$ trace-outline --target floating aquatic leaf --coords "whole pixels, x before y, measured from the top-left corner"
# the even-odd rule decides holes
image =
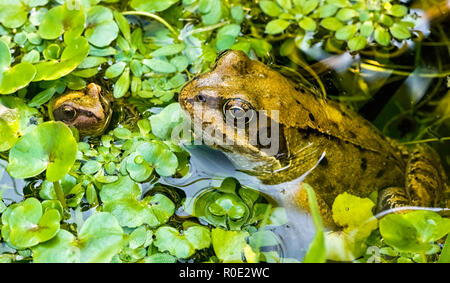
[[[282,19],[276,19],[271,21],[266,25],[266,27],[265,32],[269,34],[278,34],[283,32],[290,24],[291,23],[287,21]]]
[[[211,238],[214,251],[216,255],[222,262],[227,263],[237,263],[242,262],[242,254],[244,253],[244,249],[247,245],[246,240],[248,236],[249,238],[249,233],[245,231],[228,231],[218,228],[214,228],[211,232]]]
[[[373,230],[377,228],[378,220],[373,216],[372,209],[375,205],[369,198],[360,198],[346,193],[344,193],[337,196],[332,207],[333,220],[338,225],[344,227],[342,231],[334,232],[327,232],[326,237],[327,255],[327,259],[342,261],[349,261],[359,257],[364,253],[366,247],[365,242]]]
[[[87,28],[85,31],[85,35],[89,42],[94,45],[98,47],[104,47],[109,45],[112,41],[116,39],[118,35],[119,29],[115,21],[114,22],[113,14],[110,9],[100,6],[96,6],[90,8],[87,13]]]
[[[150,117],[151,129],[153,134],[162,139],[170,139],[173,132],[174,128],[181,124],[187,119],[186,115],[181,108],[179,103],[172,103],[164,108],[161,112],[157,114]]]
[[[4,26],[8,28],[17,28],[21,26],[26,22],[27,18],[28,10],[26,6],[24,5],[23,1],[17,0],[2,0],[0,3],[0,23]]]
[[[99,263],[103,262],[107,263],[111,261],[112,257],[120,251],[123,241],[123,231],[116,220],[111,214],[104,212],[100,212],[92,215],[85,221],[80,230],[78,238],[66,230],[60,230],[56,237],[51,240],[41,244],[33,248],[34,262],[51,263],[77,262],[90,263]]]
[[[17,110],[8,108],[0,104],[0,131],[2,134],[0,137],[0,152],[8,150],[12,147],[18,138],[19,124],[20,126],[19,119],[19,115]]]
[[[178,0],[132,0],[130,4],[131,7],[135,9],[140,11],[151,12],[157,12],[162,11],[167,9],[174,4],[180,1]]]
[[[67,1],[64,5],[54,7],[45,14],[39,27],[39,34],[41,38],[46,39],[54,39],[60,37],[64,32],[71,31],[75,35],[81,35],[84,29],[85,21],[85,14],[81,5],[79,9],[74,9],[69,6],[71,1]]]
[[[166,226],[161,227],[156,230],[155,236],[156,236],[154,244],[160,251],[167,251],[171,254],[179,258],[187,258],[191,256],[197,250],[206,248],[211,245],[211,238],[209,229],[205,227],[198,225],[194,225],[184,230],[182,234],[176,229],[172,227]]]
[[[122,226],[134,227],[138,227],[145,223],[153,227],[158,226],[167,222],[174,212],[175,207],[172,201],[162,194],[156,194],[153,196],[148,196],[141,200],[141,189],[129,176],[121,176],[118,181],[110,184],[104,185],[100,193],[100,197],[104,204],[104,211],[110,212],[115,216],[116,216]]]
[[[9,156],[9,163],[7,167],[8,172],[15,178],[27,178],[35,176],[47,169],[47,180],[54,182],[60,180],[71,168],[75,160],[77,149],[77,144],[69,128],[61,122],[48,121],[40,125],[30,132],[26,134],[17,141],[11,150]]]
[[[76,36],[72,38],[70,36],[65,38],[66,47],[62,53],[61,57],[57,60],[43,62],[36,64],[37,73],[35,77],[34,76],[34,81],[47,80],[55,80],[68,74],[76,68],[87,56],[89,52],[89,43],[84,37]]]
[[[54,237],[59,232],[61,214],[55,209],[51,208],[43,212],[41,204],[36,198],[29,198],[16,206],[11,208],[8,214],[2,220],[3,225],[2,230],[2,235],[8,234],[8,239],[15,247],[22,248],[26,248],[34,246],[42,242],[44,242]],[[9,232],[4,233],[3,229],[7,229]]]
[[[6,43],[0,40],[0,94],[8,94],[13,93],[22,88],[26,86],[32,81],[36,74],[36,68],[30,63],[25,61],[10,67],[11,61],[11,56],[9,48]]]
[[[450,232],[450,219],[443,218],[437,213],[429,211],[413,211],[406,214],[391,214],[386,216],[380,220],[380,232],[385,242],[399,251],[404,252],[411,252],[424,253],[430,251],[433,247],[433,243],[443,237]]]

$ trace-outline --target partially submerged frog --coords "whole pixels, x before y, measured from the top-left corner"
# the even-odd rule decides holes
[[[363,197],[367,197],[376,191],[378,195],[377,211],[402,206],[447,207],[446,196],[448,189],[447,178],[437,155],[429,146],[418,146],[412,149],[407,149],[383,136],[374,126],[354,112],[333,101],[326,101],[319,98],[302,85],[297,85],[277,72],[260,62],[249,59],[244,52],[229,50],[220,55],[213,70],[190,81],[182,90],[179,97],[180,104],[190,115],[194,122],[194,127],[199,127],[205,143],[224,152],[237,168],[257,176],[265,184],[281,184],[304,177],[304,182],[312,186],[316,193],[322,217],[327,226],[334,226],[331,214],[331,207],[336,196],[344,192]],[[257,120],[257,115],[246,115],[251,110],[266,110],[269,121],[266,131],[276,125],[279,129],[278,137],[279,149],[276,154],[267,154],[264,144],[249,142],[250,127],[257,127],[258,131],[265,130]],[[309,210],[306,193],[300,186],[291,194],[286,194],[284,198],[294,206]],[[244,131],[235,135],[235,124],[230,125],[224,123],[230,112],[235,119],[246,117]],[[272,116],[270,110],[278,110],[279,117]],[[222,138],[231,142],[224,144]]]
[[[78,129],[80,136],[95,136],[103,133],[110,123],[112,115],[112,100],[109,95],[103,92],[101,87],[94,83],[90,83],[85,89],[78,91],[69,91],[51,101],[50,103],[51,117],[54,120],[63,122],[69,126],[72,126]]]

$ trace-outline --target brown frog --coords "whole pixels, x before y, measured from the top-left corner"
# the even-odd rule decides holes
[[[265,184],[277,184],[289,182],[303,176],[305,181],[315,189],[323,219],[327,226],[333,226],[331,207],[336,196],[344,192],[365,198],[374,192],[378,193],[377,211],[405,205],[442,207],[447,205],[445,196],[448,190],[447,178],[437,155],[429,146],[418,146],[412,149],[407,149],[383,136],[372,124],[354,112],[335,102],[322,99],[303,86],[294,83],[276,71],[257,61],[249,59],[244,52],[229,50],[220,55],[213,70],[190,81],[182,90],[179,97],[180,104],[190,115],[194,122],[194,127],[203,134],[203,141],[209,145],[224,152],[239,169],[255,175]],[[250,142],[250,127],[256,127],[258,131],[267,130],[275,126],[279,129],[278,133],[279,151],[275,154],[267,154],[266,146],[259,142]],[[307,193],[300,187],[294,190],[294,194],[286,194],[284,198],[295,206],[308,209]],[[239,123],[230,124],[224,123],[230,114],[237,120],[244,118],[245,130],[235,133],[235,129]],[[266,109],[267,126],[256,120],[258,115],[248,113]],[[278,118],[270,110],[278,110]]]
[[[58,97],[50,102],[51,116],[52,120],[61,121],[68,125],[77,128],[81,137],[98,135],[104,132],[111,120],[112,112],[111,100],[108,94],[103,93],[102,88],[98,85],[94,83],[90,83],[85,89],[78,91],[70,91]]]

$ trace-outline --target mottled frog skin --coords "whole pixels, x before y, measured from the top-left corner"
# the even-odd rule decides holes
[[[179,97],[180,105],[190,114],[192,119],[198,118],[202,121],[201,125],[193,124],[203,129],[215,127],[215,131],[232,140],[245,140],[245,137],[231,134],[221,122],[225,119],[224,109],[231,105],[244,112],[249,109],[260,110],[279,110],[279,121],[272,119],[271,123],[279,123],[280,150],[277,155],[269,156],[262,151],[262,146],[245,143],[226,145],[215,144],[213,139],[209,141],[212,147],[223,151],[233,162],[237,168],[255,175],[265,184],[278,184],[295,180],[309,171],[304,181],[315,189],[323,219],[328,226],[332,226],[331,207],[336,196],[344,192],[365,198],[374,192],[378,192],[378,210],[407,205],[440,207],[447,206],[446,197],[448,187],[445,173],[436,153],[427,146],[418,146],[412,149],[404,148],[383,136],[372,124],[354,112],[333,101],[320,99],[304,86],[296,84],[260,62],[249,59],[244,52],[229,50],[219,56],[212,71],[194,78],[182,90]],[[300,186],[293,195],[285,196],[295,205],[308,210],[308,203],[305,191]],[[193,106],[195,102],[201,103],[202,117],[196,117]]]
[[[50,108],[54,120],[63,122],[69,126],[77,128],[81,137],[98,135],[104,132],[110,122],[112,114],[111,100],[107,94],[103,93],[102,88],[98,85],[94,83],[90,83],[86,88],[80,91],[70,91],[63,94],[50,102],[51,107]]]

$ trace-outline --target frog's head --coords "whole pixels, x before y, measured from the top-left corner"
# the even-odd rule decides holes
[[[208,145],[223,151],[234,161],[246,169],[265,168],[269,170],[275,170],[279,165],[277,157],[284,148],[282,127],[284,120],[288,119],[289,104],[296,101],[288,96],[292,91],[292,83],[275,71],[266,66],[262,63],[251,59],[242,51],[229,50],[219,55],[212,71],[197,77],[190,81],[182,90],[179,97],[180,104],[189,114],[193,122],[195,139],[199,139],[198,135],[201,134],[203,142]],[[260,136],[269,137],[263,141]]]
[[[80,91],[70,91],[56,98],[51,101],[51,118],[57,121],[63,121],[66,125],[76,127],[82,137],[90,135],[91,136],[100,135],[107,127],[111,119],[112,111],[110,102],[104,95],[100,86],[94,83],[90,83],[86,88]]]

